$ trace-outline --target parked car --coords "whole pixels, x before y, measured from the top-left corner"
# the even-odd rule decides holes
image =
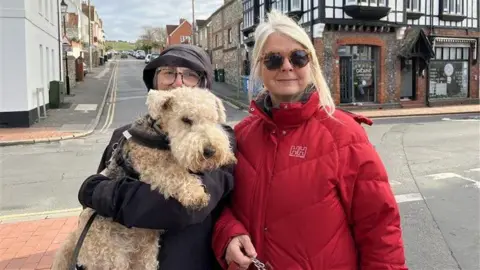
[[[150,63],[151,59],[152,54],[151,56],[151,54],[147,54],[145,58],[145,64],[146,64]]]
[[[83,66],[83,70],[84,76],[85,78],[86,74],[88,74],[88,68],[86,63],[84,62],[82,64]]]
[[[161,55],[158,53],[152,53],[150,59],[150,61],[152,61]]]

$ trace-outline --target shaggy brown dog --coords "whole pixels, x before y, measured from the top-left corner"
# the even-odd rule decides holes
[[[107,168],[103,173],[113,180],[125,176],[125,168],[119,164],[119,157],[139,174],[139,180],[148,183],[167,198],[173,197],[186,207],[194,209],[202,208],[208,204],[210,198],[199,177],[191,173],[219,168],[221,166],[235,163],[236,159],[230,145],[228,136],[221,126],[226,120],[225,108],[217,97],[205,89],[184,87],[168,91],[151,90],[147,98],[148,114],[135,122],[123,140],[119,143]],[[155,230],[124,227],[108,218],[97,216],[89,229],[79,253],[77,263],[89,270],[119,269],[156,270],[158,266],[157,257],[160,232]],[[78,229],[71,234],[63,244],[56,255],[53,270],[67,270],[72,260],[75,246],[87,222],[95,211],[87,207],[80,215]],[[160,150],[138,143],[136,136],[154,138],[160,132],[167,133],[170,141],[170,150]]]

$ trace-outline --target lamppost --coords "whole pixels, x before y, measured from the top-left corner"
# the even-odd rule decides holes
[[[68,44],[63,43],[64,54],[65,56],[66,84],[67,95],[70,95],[70,83],[69,76],[68,61],[68,57],[67,52],[68,48],[65,46],[68,46]],[[63,18],[64,37],[67,38],[66,27],[66,18],[68,6],[65,2],[66,1],[62,0],[61,4],[61,10]]]

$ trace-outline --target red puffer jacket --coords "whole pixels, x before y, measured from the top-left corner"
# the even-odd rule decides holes
[[[399,212],[383,163],[368,139],[365,131],[358,122],[372,123],[367,118],[337,110],[331,119],[319,106],[319,96],[315,91],[305,103],[281,104],[279,108],[272,109],[269,117],[261,105],[252,102],[250,111],[253,115],[245,119],[235,127],[238,150],[237,155],[238,163],[235,169],[235,186],[230,207],[225,209],[214,227],[213,246],[217,258],[226,269],[224,257],[227,246],[232,237],[243,234],[250,235],[260,260],[279,270],[406,270]]]

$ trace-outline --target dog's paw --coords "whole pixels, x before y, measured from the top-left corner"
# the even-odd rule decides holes
[[[186,207],[197,209],[200,209],[205,207],[209,204],[210,196],[206,191],[205,187],[202,185],[196,185],[189,191],[185,197],[180,199],[180,202]]]

